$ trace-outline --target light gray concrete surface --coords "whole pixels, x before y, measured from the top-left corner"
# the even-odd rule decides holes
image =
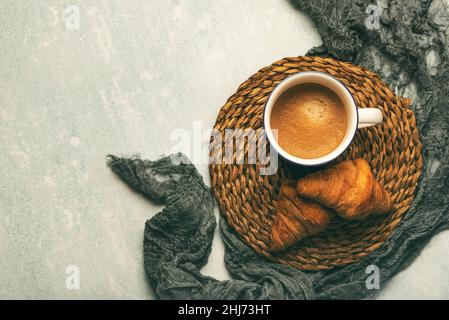
[[[308,18],[291,7],[286,0],[268,0],[222,1],[200,0],[157,1],[141,0],[76,1],[54,0],[43,1],[3,0],[0,4],[0,277],[0,298],[65,299],[93,298],[112,299],[147,299],[153,297],[142,268],[142,242],[144,222],[161,209],[135,194],[115,177],[104,164],[107,153],[124,154],[140,153],[144,157],[153,159],[176,149],[171,135],[176,128],[190,130],[199,125],[204,129],[212,127],[219,108],[243,81],[260,68],[282,57],[300,55],[322,41]],[[379,298],[449,298],[449,259],[446,255],[449,236],[447,232],[435,238],[414,265],[384,286]],[[220,279],[229,279],[223,261],[223,245],[217,232],[209,262],[202,272]],[[79,268],[80,289],[68,289],[66,270],[70,265]],[[208,181],[207,165],[199,163],[198,167]],[[79,9],[79,27],[75,18]]]

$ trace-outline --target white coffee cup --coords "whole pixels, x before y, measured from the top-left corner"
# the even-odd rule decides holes
[[[354,137],[357,129],[373,126],[382,123],[383,119],[382,111],[377,108],[357,108],[354,100],[348,89],[338,80],[330,75],[325,73],[312,71],[300,72],[290,76],[279,83],[272,92],[266,104],[264,112],[264,128],[267,136],[272,148],[274,147],[277,152],[284,158],[298,165],[311,166],[315,166],[324,164],[333,160],[343,153],[347,149]],[[328,88],[334,92],[340,99],[343,103],[346,111],[347,119],[347,129],[343,139],[335,149],[326,155],[312,159],[300,158],[292,155],[285,151],[278,143],[271,127],[271,114],[277,100],[286,90],[297,85],[306,84],[317,84]]]

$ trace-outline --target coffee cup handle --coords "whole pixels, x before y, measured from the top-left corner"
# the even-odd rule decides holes
[[[358,128],[364,128],[373,126],[379,124],[383,122],[383,115],[381,110],[377,108],[359,108],[358,111],[358,117],[359,119],[358,124]]]

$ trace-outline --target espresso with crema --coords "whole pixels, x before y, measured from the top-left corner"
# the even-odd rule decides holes
[[[277,140],[282,149],[294,156],[305,159],[312,159],[321,157],[327,155],[338,147],[344,138],[347,128],[347,117],[345,107],[340,98],[331,90],[326,87],[315,84],[301,84],[291,88],[286,91],[279,97],[274,106],[271,115],[271,127],[278,130],[277,135]]]

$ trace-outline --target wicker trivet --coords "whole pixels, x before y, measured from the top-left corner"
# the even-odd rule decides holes
[[[269,176],[259,175],[259,166],[248,164],[210,164],[211,186],[221,211],[227,218],[228,222],[254,250],[274,261],[293,266],[302,270],[317,270],[330,268],[356,262],[381,246],[400,223],[401,219],[412,203],[418,180],[421,174],[423,161],[421,144],[413,112],[407,108],[410,100],[398,97],[379,78],[375,73],[357,66],[329,58],[313,57],[295,57],[282,59],[260,70],[241,85],[235,94],[231,96],[220,111],[214,128],[224,134],[224,129],[257,129],[263,127],[263,109],[270,93],[279,82],[290,75],[302,71],[319,71],[328,73],[341,80],[353,95],[358,107],[381,107],[384,115],[384,123],[377,126],[358,130],[355,137],[348,150],[338,160],[361,157],[368,161],[376,177],[391,194],[395,204],[394,211],[385,215],[372,217],[366,220],[355,222],[348,222],[337,217],[326,231],[299,242],[282,253],[274,254],[267,251],[268,236],[272,220],[274,216],[275,200],[281,182],[289,176],[300,177],[302,168],[293,167],[280,159],[281,169],[277,174]],[[211,140],[211,155],[214,156],[214,140]]]

